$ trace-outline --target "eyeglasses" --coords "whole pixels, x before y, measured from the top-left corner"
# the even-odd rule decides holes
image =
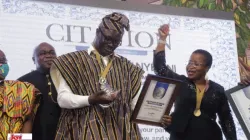
[[[203,65],[205,64],[192,61],[189,61],[187,65],[190,66],[198,67],[201,66],[205,66]]]
[[[121,45],[122,41],[123,40],[117,40],[113,39],[110,37],[106,36],[103,32],[101,28],[99,28],[99,29],[101,33],[104,38],[104,42],[108,44],[108,43],[112,43],[112,45],[117,46]]]

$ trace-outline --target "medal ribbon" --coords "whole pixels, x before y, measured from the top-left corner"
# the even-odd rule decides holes
[[[203,97],[205,92],[209,87],[209,82],[210,81],[206,80],[206,85],[204,89],[203,90],[199,90],[198,86],[196,84],[196,107],[194,111],[194,115],[197,117],[199,117],[201,114],[200,108],[202,100]]]
[[[101,75],[100,78],[100,82],[104,82],[105,84],[106,80],[106,77],[111,67],[112,63],[114,59],[115,58],[111,59],[111,60],[107,65],[103,71],[103,68],[101,67],[102,69]],[[96,56],[96,58],[100,66],[101,66],[101,59],[101,55],[95,50],[94,52]]]
[[[202,90],[200,91],[197,87],[196,90],[196,107],[195,111],[196,111],[200,110],[201,102],[204,95],[205,89],[207,88],[205,88]]]

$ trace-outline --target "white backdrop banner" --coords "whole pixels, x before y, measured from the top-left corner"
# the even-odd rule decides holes
[[[0,0],[0,49],[5,52],[10,66],[10,72],[7,79],[16,79],[24,74],[34,70],[35,66],[32,60],[33,51],[35,46],[42,42],[48,42],[54,46],[58,55],[61,55],[72,51],[88,49],[94,39],[96,29],[102,17],[114,11],[124,13],[130,19],[131,27],[131,31],[125,33],[121,47],[117,48],[117,53],[126,57],[136,64],[140,66],[146,71],[145,75],[149,73],[153,73],[153,67],[152,63],[153,57],[153,52],[157,43],[157,30],[161,24],[169,23],[171,28],[170,34],[170,41],[166,47],[166,61],[174,71],[180,74],[185,74],[185,67],[191,53],[196,49],[201,48],[207,50],[213,54],[213,65],[208,75],[210,79],[219,83],[228,89],[236,85],[239,80],[237,53],[234,22],[233,20],[226,20],[168,15],[153,13],[148,13],[115,9],[109,9],[84,6],[77,6],[62,4],[37,2],[33,1],[11,0]],[[145,140],[168,140],[170,135],[161,128],[149,126],[140,125],[140,129]],[[246,140],[242,130],[239,125],[237,119],[235,118],[239,140]]]

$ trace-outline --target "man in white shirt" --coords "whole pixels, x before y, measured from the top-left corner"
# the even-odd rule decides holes
[[[131,140],[141,139],[140,133],[137,125],[130,122],[130,117],[133,110],[133,103],[140,88],[142,76],[144,72],[142,69],[136,66],[125,58],[114,53],[114,51],[121,43],[124,32],[124,27],[128,32],[129,28],[129,20],[125,15],[118,13],[113,13],[104,17],[96,32],[96,37],[93,43],[93,51],[79,51],[60,56],[55,60],[51,70],[51,76],[58,93],[58,103],[62,110],[56,137],[55,140],[66,139],[70,139],[74,140],[83,139],[87,140],[91,139],[102,140],[100,139],[113,140]]]

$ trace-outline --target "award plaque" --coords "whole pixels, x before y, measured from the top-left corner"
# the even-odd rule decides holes
[[[240,85],[226,91],[226,95],[231,106],[246,136],[249,140],[250,140],[250,86],[246,86]]]
[[[181,81],[166,78],[154,75],[147,75],[147,76],[141,92],[134,110],[131,119],[132,122],[156,126],[161,126],[161,120],[163,115],[169,115],[171,109],[178,93],[180,87]]]

